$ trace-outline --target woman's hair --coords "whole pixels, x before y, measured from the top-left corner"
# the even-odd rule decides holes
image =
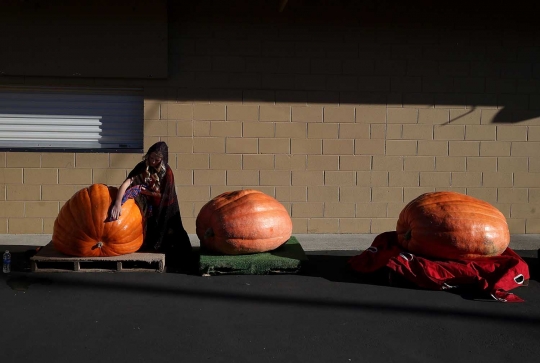
[[[154,144],[148,149],[147,153],[143,156],[143,160],[148,160],[148,159],[152,153],[156,153],[158,155],[162,158],[162,164],[168,164],[168,147],[166,143],[162,141],[161,141]]]
[[[168,147],[166,143],[161,141],[156,143],[149,148],[147,152],[143,157],[146,162],[146,171],[147,175],[153,174],[160,184],[162,178],[165,174],[166,170],[166,166],[168,163]],[[152,152],[159,156],[162,160],[160,165],[156,170],[148,165],[148,161]]]

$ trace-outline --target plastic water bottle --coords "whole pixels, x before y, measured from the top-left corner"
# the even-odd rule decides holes
[[[9,251],[10,250],[6,250],[3,255],[3,273],[10,273],[11,271],[11,255]]]

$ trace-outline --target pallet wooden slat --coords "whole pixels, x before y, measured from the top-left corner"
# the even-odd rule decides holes
[[[64,255],[55,250],[51,242],[45,246],[35,255],[31,257],[31,270],[34,272],[157,272],[161,273],[165,271],[165,255],[161,253],[155,253],[137,252],[120,256],[104,257],[77,257]]]

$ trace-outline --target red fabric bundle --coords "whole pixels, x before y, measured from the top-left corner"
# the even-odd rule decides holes
[[[525,261],[508,247],[500,256],[470,259],[454,260],[436,260],[412,254],[400,247],[397,241],[397,234],[394,230],[377,235],[370,247],[360,254],[351,258],[348,263],[352,269],[361,273],[371,273],[385,267],[421,288],[436,290],[443,290],[460,287],[474,288],[490,294],[494,299],[503,302],[524,302],[521,298],[509,292],[516,287],[527,285],[530,276],[528,266]]]

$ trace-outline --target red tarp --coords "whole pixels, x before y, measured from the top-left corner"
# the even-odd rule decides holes
[[[385,267],[421,288],[436,290],[443,290],[461,287],[472,288],[489,294],[495,299],[502,302],[523,302],[523,300],[509,291],[517,287],[527,285],[530,276],[528,266],[525,261],[508,247],[500,256],[455,260],[436,260],[412,254],[399,246],[396,231],[390,231],[378,235],[374,240],[371,246],[359,255],[353,257],[349,260],[349,264],[352,269],[361,273],[372,273]]]

